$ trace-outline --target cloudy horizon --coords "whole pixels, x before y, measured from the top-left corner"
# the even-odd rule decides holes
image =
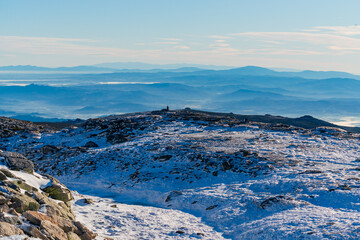
[[[170,3],[162,0],[152,1],[136,0],[131,3],[123,1],[107,1],[106,4],[99,1],[63,1],[59,3],[46,3],[42,1],[31,3],[23,0],[15,1],[1,0],[0,5],[0,65],[33,65],[49,67],[89,65],[105,62],[142,62],[160,64],[185,63],[231,66],[242,66],[253,65],[272,68],[284,68],[343,71],[360,74],[356,61],[360,55],[360,28],[357,24],[356,6],[360,6],[359,2],[349,0],[346,5],[335,1],[304,1],[298,4],[279,0],[271,3],[264,1],[249,2],[228,0],[223,3],[212,1],[186,1]],[[248,12],[255,9],[257,10],[255,15]],[[344,11],[348,14],[338,14]]]

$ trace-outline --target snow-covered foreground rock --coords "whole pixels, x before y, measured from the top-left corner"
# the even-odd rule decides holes
[[[99,234],[98,240],[105,237],[110,237],[114,239],[126,239],[130,240],[145,239],[224,239],[221,234],[215,231],[210,227],[201,222],[201,219],[177,210],[157,208],[151,206],[147,206],[124,204],[119,203],[110,198],[103,198],[78,194],[74,193],[75,199],[72,204],[74,212],[78,219],[87,225],[91,229]],[[91,199],[94,203],[85,203],[85,199]]]
[[[85,218],[87,213],[92,212],[89,224],[94,230],[111,237],[132,236],[134,221],[145,229],[150,226],[161,230],[141,231],[145,234],[168,234],[183,226],[188,228],[183,235],[158,235],[176,239],[184,236],[204,237],[196,234],[195,225],[205,232],[205,238],[222,239],[220,235],[207,226],[211,226],[225,238],[240,239],[353,239],[360,238],[360,135],[329,128],[304,129],[275,124],[251,123],[227,116],[181,111],[168,112],[154,112],[112,117],[90,120],[81,126],[54,132],[23,132],[1,141],[2,148],[21,152],[33,161],[39,171],[55,175],[70,188],[81,193],[103,197],[110,197],[119,203],[128,204],[118,209],[102,206],[102,201],[107,204],[107,199],[97,199],[97,203],[81,211],[81,204],[76,207],[79,216]],[[119,211],[104,221],[107,226],[110,222],[123,221],[126,226],[116,225],[113,230],[100,227],[96,219],[105,218],[106,214],[100,211]],[[153,217],[151,207],[134,206],[134,201],[160,208],[164,216],[153,218],[154,225],[145,222]],[[175,224],[165,229],[160,226],[167,219],[174,219]],[[142,234],[136,230],[134,234]]]
[[[33,163],[20,154],[12,152],[4,152],[0,151],[0,239],[38,239],[47,240],[51,239],[62,240],[88,240],[95,239],[96,235],[85,227],[81,222],[76,221],[71,206],[70,202],[73,198],[70,190],[68,189],[56,179],[49,175],[43,176],[34,172]]]

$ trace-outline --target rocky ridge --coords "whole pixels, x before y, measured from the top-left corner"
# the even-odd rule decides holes
[[[315,125],[302,122],[293,125],[282,122],[259,122],[233,114],[216,114],[185,109],[176,111],[157,111],[91,119],[76,127],[69,127],[56,132],[52,131],[43,132],[38,136],[23,132],[1,140],[0,146],[3,150],[19,152],[35,163],[35,168],[38,172],[54,175],[72,189],[99,192],[110,192],[127,200],[131,199],[136,202],[139,198],[147,204],[193,213],[231,238],[238,239],[252,239],[261,237],[265,239],[284,238],[291,239],[304,238],[325,239],[329,236],[341,236],[345,238],[357,234],[357,226],[360,221],[358,213],[360,209],[357,203],[360,194],[359,189],[360,135],[313,119],[305,116],[301,121],[309,121]]]

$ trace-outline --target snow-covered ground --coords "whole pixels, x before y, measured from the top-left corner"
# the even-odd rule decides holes
[[[280,129],[273,130],[254,124],[240,124],[234,125],[177,119],[160,115],[137,115],[129,118],[142,124],[112,128],[110,134],[126,133],[127,141],[116,143],[109,141],[109,129],[98,125],[115,124],[111,122],[93,123],[90,127],[65,130],[38,136],[16,136],[1,144],[3,148],[23,153],[35,162],[39,171],[55,175],[70,188],[84,194],[91,195],[96,203],[83,205],[78,194],[74,206],[78,219],[88,223],[91,229],[105,236],[121,239],[141,238],[178,239],[198,238],[219,239],[356,239],[360,238],[360,136],[340,132]],[[44,145],[53,145],[60,149],[44,153]],[[96,143],[98,147],[82,148],[89,141]],[[118,208],[112,208],[111,204],[116,204]],[[180,234],[175,231],[185,232]]]
[[[187,213],[178,210],[166,209],[149,206],[142,206],[138,204],[125,204],[119,203],[110,198],[104,198],[93,196],[83,195],[73,192],[75,199],[72,204],[74,212],[78,220],[84,223],[91,229],[99,234],[99,240],[108,237],[115,239],[126,239],[130,240],[147,239],[223,239],[222,234],[215,231],[204,223],[199,218]],[[95,201],[89,204],[85,203],[85,198]]]

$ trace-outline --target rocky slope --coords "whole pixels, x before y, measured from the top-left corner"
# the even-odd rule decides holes
[[[169,231],[167,238],[204,238],[217,235],[216,239],[226,238],[239,239],[299,239],[350,239],[359,237],[360,209],[358,202],[360,198],[359,182],[360,156],[360,135],[339,128],[317,125],[304,128],[295,123],[293,126],[280,122],[254,122],[236,115],[208,113],[189,110],[160,111],[123,115],[89,120],[79,126],[66,128],[56,132],[49,131],[36,134],[26,131],[1,139],[0,146],[3,150],[19,152],[34,162],[37,171],[54,175],[72,189],[100,196],[109,196],[123,203],[150,205],[171,210],[180,210],[202,218],[205,223],[215,228],[222,236],[208,232],[202,233],[183,230]],[[103,229],[103,236],[119,237],[118,232],[125,231],[123,222],[114,217],[111,228]],[[101,218],[100,209],[93,206],[97,213],[94,218],[89,220],[94,228],[101,228],[101,224],[113,218],[103,214],[104,219],[95,221]],[[312,123],[322,123],[306,116],[303,121],[310,119]],[[137,239],[128,235],[128,239]]]
[[[26,239],[30,236],[35,238],[47,240],[47,239],[66,240],[70,239],[74,240],[79,239],[94,239],[96,235],[86,228],[82,223],[75,221],[70,202],[74,198],[68,189],[56,179],[48,175],[40,175],[34,172],[33,163],[20,154],[12,152],[6,152],[0,151],[0,237],[18,237],[15,239]]]

